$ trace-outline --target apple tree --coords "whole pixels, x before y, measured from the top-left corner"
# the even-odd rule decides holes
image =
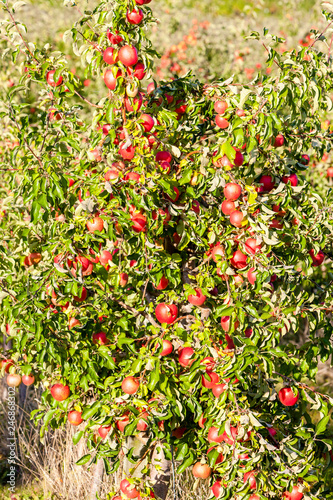
[[[69,71],[65,54],[29,42],[15,12],[20,3],[3,5],[7,19],[1,22],[14,72],[20,71],[20,84],[7,88],[1,104],[1,229],[0,290],[4,332],[13,344],[9,352],[0,354],[9,386],[40,384],[44,390],[39,408],[31,415],[44,433],[68,422],[77,428],[72,441],[86,440],[90,452],[77,463],[90,465],[102,459],[108,474],[118,470],[125,455],[124,477],[111,499],[166,497],[171,476],[190,467],[196,480],[209,479],[213,497],[224,499],[333,499],[331,484],[332,440],[328,429],[333,398],[315,389],[317,366],[332,356],[332,249],[333,199],[330,185],[320,191],[311,178],[311,161],[330,152],[332,137],[329,127],[321,127],[331,110],[332,59],[325,47],[325,33],[312,32],[312,44],[280,54],[277,47],[283,40],[266,32],[249,35],[266,46],[268,68],[274,66],[274,72],[244,85],[231,78],[206,84],[189,75],[155,84],[152,64],[158,55],[147,36],[149,25],[156,22],[148,0],[100,2],[93,10],[84,12],[64,38],[72,43],[87,78],[103,80],[104,92],[98,100],[81,93],[79,80]],[[306,327],[308,340],[300,346],[294,340]],[[32,104],[37,111],[33,118],[29,112]],[[333,15],[324,12],[328,25]]]

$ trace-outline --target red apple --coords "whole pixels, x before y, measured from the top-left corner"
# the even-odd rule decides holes
[[[120,273],[119,278],[119,285],[122,287],[126,286],[128,281],[129,276],[128,275],[127,273]]]
[[[279,147],[283,146],[284,142],[284,136],[282,134],[278,134],[280,135],[277,135],[274,141],[274,147],[278,148]]]
[[[92,342],[97,345],[107,345],[109,342],[105,332],[97,332],[99,333],[94,333],[92,336]]]
[[[248,238],[245,242],[245,249],[248,254],[252,254],[253,255],[257,253],[260,249],[261,247],[260,243],[257,243],[257,240],[253,238]]]
[[[133,499],[138,497],[139,495],[139,491],[137,490],[136,489],[133,484],[130,483],[127,479],[123,479],[120,483],[120,488],[121,492],[125,495],[126,498]]]
[[[117,82],[117,80],[122,74],[121,70],[119,68],[116,74],[116,76],[114,76],[112,69],[109,69],[105,72],[104,77],[104,81],[106,86],[111,90],[115,90]]]
[[[255,475],[255,471],[250,471],[246,473],[245,472],[243,480],[245,484],[248,480],[248,482],[251,490],[256,489],[256,482]]]
[[[230,261],[231,265],[239,269],[245,268],[247,265],[247,256],[243,254],[240,250],[238,250],[233,253],[233,256]]]
[[[94,217],[94,218],[87,221],[86,225],[89,232],[93,233],[97,231],[102,232],[104,226],[103,219],[102,219],[98,216]]]
[[[298,402],[299,398],[299,392],[297,389],[297,394],[295,395],[291,387],[284,387],[279,391],[278,396],[281,403],[285,406],[293,406]]]
[[[21,384],[22,380],[20,375],[18,374],[8,374],[7,377],[6,381],[8,386],[11,387],[17,387]]]
[[[198,462],[193,466],[192,471],[194,477],[202,479],[206,479],[211,476],[212,470],[208,464],[203,464],[200,462]]]
[[[35,381],[35,377],[34,376],[30,374],[31,375],[23,375],[22,378],[22,383],[27,386],[29,386],[33,385]]]
[[[221,209],[223,214],[226,215],[230,215],[236,210],[234,202],[229,200],[225,200],[222,202]]]
[[[56,83],[54,80],[55,69],[50,71],[48,71],[46,75],[46,80],[49,85],[53,87],[57,87],[57,86],[61,85],[61,84],[63,80],[62,76],[59,76],[59,77]]]
[[[260,190],[259,188],[259,192],[265,192],[263,193],[269,192],[274,189],[275,185],[274,179],[272,176],[266,175],[264,175],[260,178],[259,183],[263,185],[262,186]]]
[[[116,51],[112,47],[108,47],[103,53],[103,59],[107,64],[111,65],[115,64],[118,60],[118,55]]]
[[[216,373],[209,370],[206,370],[206,373],[202,375],[201,381],[202,379],[202,385],[206,388],[213,388],[219,381],[219,377]]]
[[[86,300],[88,294],[86,289],[84,286],[82,289],[81,296],[73,296],[73,297],[76,302],[82,302]]]
[[[134,47],[127,45],[125,45],[120,48],[118,55],[119,59],[120,62],[126,66],[134,66],[138,61],[138,56],[137,49]]]
[[[214,105],[214,109],[217,114],[220,115],[224,114],[224,113],[228,107],[228,103],[225,101],[215,101]]]
[[[106,437],[109,433],[112,428],[111,424],[110,426],[100,426],[98,430],[98,433],[102,439],[105,439]]]
[[[242,190],[241,186],[239,184],[233,183],[227,183],[225,187],[224,188],[224,194],[227,199],[231,201],[235,201],[236,200],[240,197]]]
[[[192,294],[188,296],[188,301],[192,304],[198,306],[199,306],[203,305],[207,297],[205,296],[200,288],[195,288],[196,294]]]
[[[80,425],[83,422],[82,417],[82,412],[80,412],[75,410],[68,412],[68,422],[73,425],[76,426]]]
[[[221,394],[225,391],[226,387],[226,384],[215,384],[217,385],[213,385],[212,390],[213,395],[217,398],[219,398]]]
[[[325,258],[325,254],[320,250],[315,256],[313,248],[309,252],[311,258],[313,262],[312,261],[312,266],[315,267],[316,267],[320,266],[323,262]]]
[[[185,367],[190,366],[192,365],[195,360],[194,358],[193,360],[193,356],[195,352],[191,347],[184,347],[178,351],[178,360],[181,366]]]
[[[229,122],[224,118],[220,115],[216,115],[215,122],[218,127],[222,129],[225,129],[229,127]]]
[[[125,428],[130,422],[129,418],[127,414],[124,414],[121,418],[121,419],[117,421],[116,425],[119,431],[123,433],[124,433]]]
[[[1,361],[1,368],[5,367],[5,373],[9,373],[9,368],[14,365],[14,360],[10,359],[6,359]]]
[[[133,377],[134,376],[129,376],[124,379],[123,380],[121,385],[123,392],[124,392],[131,395],[136,393],[138,391],[140,384],[139,380],[138,379]]]
[[[66,400],[69,396],[70,394],[70,390],[68,386],[60,383],[57,383],[52,386],[50,391],[53,398],[57,401],[62,401]]]
[[[212,257],[212,260],[213,258],[214,262],[217,262],[217,258],[220,257],[224,258],[224,251],[221,245],[219,244],[217,244],[213,249],[211,253]]]
[[[292,174],[289,176],[283,176],[282,181],[282,182],[286,184],[290,183],[291,186],[296,187],[298,184],[298,178],[296,174]]]
[[[211,488],[213,495],[217,498],[219,498],[223,490],[223,487],[221,482],[219,481],[215,481]]]
[[[220,443],[224,440],[223,435],[224,434],[219,435],[218,430],[219,429],[213,426],[209,429],[208,433],[207,438],[210,443]]]
[[[166,289],[169,283],[169,280],[163,276],[162,277],[159,282],[157,286],[154,285],[154,288],[158,290],[162,290]]]
[[[173,350],[173,346],[171,342],[169,340],[163,339],[162,342],[162,351],[160,352],[160,356],[166,356],[170,354]]]
[[[137,430],[141,432],[143,432],[147,430],[148,426],[147,420],[149,416],[147,412],[143,412],[140,414],[140,418],[137,424]]]
[[[121,144],[119,149],[119,153],[122,157],[125,160],[129,160],[129,161],[133,159],[135,155],[135,147],[132,145],[130,145],[126,148],[124,148],[125,144]]]
[[[127,11],[127,12],[126,16],[127,20],[130,24],[137,25],[141,23],[144,16],[143,15],[143,11],[140,9],[135,9],[132,11]]]
[[[171,324],[175,322],[178,316],[178,309],[176,305],[172,304],[171,304],[162,303],[157,305],[155,309],[155,313],[157,320],[161,323]]]
[[[253,267],[249,269],[247,273],[247,277],[250,283],[250,284],[254,285],[255,283],[258,272],[257,270],[256,272],[254,267]]]
[[[243,222],[244,216],[242,212],[238,210],[236,210],[232,212],[230,216],[230,222],[233,226],[237,227],[241,227]]]
[[[154,120],[152,116],[148,114],[142,114],[140,118],[143,122],[143,126],[146,132],[150,132],[154,126]]]
[[[303,498],[303,494],[299,489],[297,485],[294,485],[291,492],[286,491],[284,492],[283,497],[288,500],[302,500]]]

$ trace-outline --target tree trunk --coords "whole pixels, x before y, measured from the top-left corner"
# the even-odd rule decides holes
[[[159,442],[155,447],[152,456],[152,465],[151,467],[150,478],[154,486],[153,487],[156,497],[162,500],[166,500],[170,483],[171,477],[171,462],[168,460],[166,460],[163,450],[163,445]]]

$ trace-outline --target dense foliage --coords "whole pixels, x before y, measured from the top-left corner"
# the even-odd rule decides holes
[[[212,492],[218,499],[333,499],[330,478],[332,440],[327,431],[333,399],[311,388],[319,363],[331,357],[333,195],[329,187],[332,176],[327,166],[332,134],[327,116],[331,109],[332,59],[321,43],[325,35],[315,32],[307,45],[281,54],[278,47],[284,40],[266,33],[252,33],[250,38],[262,41],[267,51],[267,70],[246,85],[232,78],[203,83],[187,75],[157,84],[152,81],[155,51],[147,37],[147,26],[155,21],[148,1],[100,2],[94,10],[85,14],[63,38],[72,41],[74,54],[81,57],[86,77],[105,80],[105,96],[96,103],[82,97],[81,82],[68,68],[66,56],[48,46],[40,48],[25,40],[25,27],[16,20],[16,5],[4,7],[8,20],[2,22],[8,42],[6,63],[21,73],[19,84],[11,86],[1,106],[1,258],[0,265],[1,311],[14,346],[2,358],[9,385],[34,382],[44,384],[42,404],[32,417],[42,423],[41,434],[68,421],[79,427],[73,443],[86,438],[91,452],[77,463],[93,463],[101,457],[110,473],[120,466],[120,451],[125,448],[134,472],[121,485],[122,498],[151,498],[155,475],[150,472],[153,453],[161,447],[167,460],[176,461],[178,474],[191,466],[196,478],[211,478]],[[140,434],[146,450],[141,458],[129,444],[129,436]],[[297,348],[292,340],[306,323],[309,329],[309,341]],[[149,84],[146,92],[141,82],[145,77]],[[134,471],[145,460],[139,476]]]

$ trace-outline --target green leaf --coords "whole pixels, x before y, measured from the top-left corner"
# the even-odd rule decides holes
[[[316,435],[323,433],[326,430],[328,422],[330,421],[330,415],[326,415],[328,416],[323,417],[318,423],[315,431]]]

